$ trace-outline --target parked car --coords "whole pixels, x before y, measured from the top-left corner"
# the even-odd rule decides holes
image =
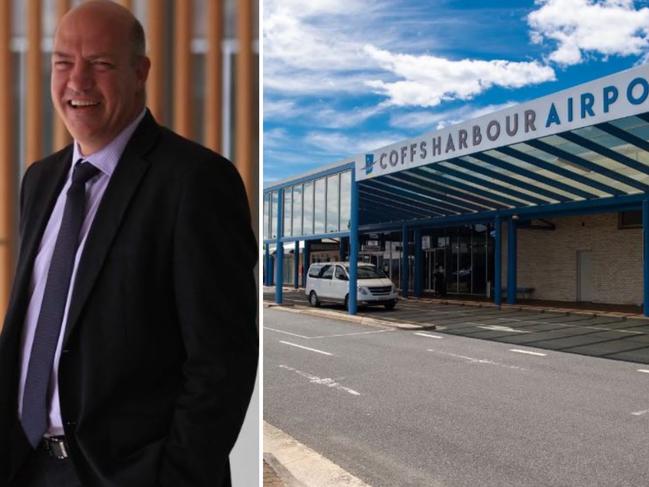
[[[348,308],[349,285],[349,262],[328,262],[324,263],[313,263],[308,270],[305,292],[311,306],[319,306],[322,301],[326,301],[342,303]],[[357,277],[357,301],[359,305],[383,305],[387,309],[394,309],[398,298],[396,287],[385,273],[370,264],[359,263]]]

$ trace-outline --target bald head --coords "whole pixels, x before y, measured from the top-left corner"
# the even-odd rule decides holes
[[[128,40],[133,53],[134,62],[138,58],[146,55],[146,43],[144,30],[142,25],[136,17],[126,8],[110,0],[93,0],[84,2],[68,11],[61,19],[57,27],[55,37],[60,28],[67,22],[84,22],[89,19],[101,18],[108,24],[112,25],[114,29],[124,34],[122,38]]]
[[[55,35],[52,62],[51,93],[54,106],[68,129],[80,146],[84,155],[89,155],[107,145],[143,111],[145,104],[145,86],[150,64],[144,53],[144,34],[140,24],[130,11],[114,2],[93,0],[83,3],[65,14],[59,24]]]

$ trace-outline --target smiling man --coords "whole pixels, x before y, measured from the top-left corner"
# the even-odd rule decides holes
[[[73,137],[74,144],[30,166],[23,179],[21,195],[20,254],[8,311],[0,340],[0,486],[30,487],[53,486],[145,487],[150,486],[230,486],[228,455],[238,435],[252,390],[257,365],[256,296],[253,272],[257,253],[243,187],[234,166],[220,156],[159,126],[145,106],[145,84],[149,69],[142,27],[127,9],[109,1],[89,1],[65,14],[56,32],[52,60],[51,96],[54,106]]]
[[[69,13],[61,22],[56,34],[52,60],[51,94],[54,106],[85,154],[96,152],[116,138],[120,132],[138,117],[145,107],[145,84],[150,64],[146,55],[143,35],[129,11],[116,8],[111,4],[100,2]],[[111,16],[115,22],[107,23]]]

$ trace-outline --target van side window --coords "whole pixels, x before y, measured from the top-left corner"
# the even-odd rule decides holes
[[[312,266],[309,271],[308,277],[317,278],[319,275],[322,268],[318,266]]]
[[[348,280],[344,271],[340,266],[336,266],[335,273],[335,275],[336,279],[341,280]]]
[[[325,279],[331,279],[334,272],[334,270],[333,266],[329,265],[323,267],[322,271],[320,273],[319,277]]]

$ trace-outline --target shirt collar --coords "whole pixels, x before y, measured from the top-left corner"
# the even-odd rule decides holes
[[[107,145],[98,151],[88,156],[83,156],[78,143],[75,139],[73,146],[73,151],[72,166],[80,159],[87,161],[96,167],[104,174],[111,177],[128,142],[140,122],[143,118],[146,112],[145,107],[140,114],[127,126]]]

